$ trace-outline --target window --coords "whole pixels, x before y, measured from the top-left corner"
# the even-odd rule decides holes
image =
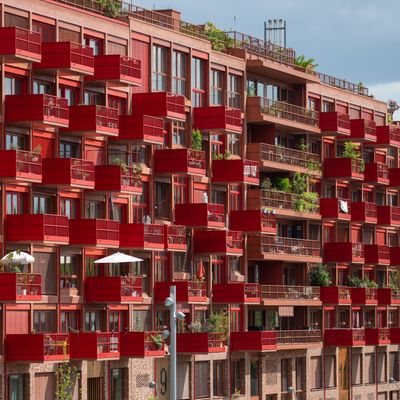
[[[227,144],[228,150],[231,154],[236,155],[240,155],[241,149],[239,136],[236,134],[228,134],[227,136],[228,142]]]
[[[186,253],[178,252],[172,252],[173,262],[174,272],[177,273],[183,272],[184,273],[189,273],[189,264],[187,258]]]
[[[375,383],[375,355],[374,353],[364,354],[364,358],[365,374],[365,383]]]
[[[257,360],[251,360],[250,363],[250,395],[253,396],[259,396],[259,361]]]
[[[26,82],[23,78],[9,75],[6,75],[4,81],[4,94],[7,95],[19,95],[23,94],[25,87],[25,82]]]
[[[6,138],[5,149],[8,150],[21,150],[25,148],[25,136],[20,134],[10,133],[12,132],[7,131],[6,134]]]
[[[211,92],[210,101],[211,105],[223,105],[224,103],[223,92],[223,72],[216,70],[211,70],[210,75],[210,82]]]
[[[104,96],[102,93],[91,91],[86,90],[84,94],[84,104],[87,105],[103,105],[104,103]]]
[[[170,187],[171,187],[169,183],[159,182],[155,182],[155,218],[164,218],[168,219],[170,216]]]
[[[155,45],[153,47],[153,78],[152,87],[153,91],[167,91],[167,48]]]
[[[235,185],[231,185],[229,195],[231,196],[229,197],[230,203],[230,210],[237,210],[241,209],[241,189],[239,186]]]
[[[392,378],[396,381],[399,381],[399,356],[398,352],[390,352],[389,355],[389,379]]]
[[[238,332],[240,329],[240,309],[231,309],[231,324],[230,328],[232,332]]]
[[[213,392],[214,396],[226,396],[227,394],[227,378],[225,374],[226,369],[227,371],[226,361],[214,361],[213,364]]]
[[[186,54],[178,51],[173,51],[172,74],[172,92],[176,94],[186,96]]]
[[[52,201],[51,197],[43,195],[34,195],[33,200],[33,213],[36,214],[51,214],[52,212]]]
[[[74,255],[60,255],[60,287],[68,289],[78,289],[78,256]]]
[[[298,391],[302,391],[305,389],[306,369],[306,358],[302,357],[300,358],[296,358],[295,361],[295,365],[296,371],[295,369],[296,379],[296,390]]]
[[[78,143],[61,140],[60,142],[60,146],[59,157],[62,158],[80,158],[80,144]]]
[[[352,359],[352,384],[354,385],[358,385],[362,384],[362,354],[357,352],[353,352]]]
[[[69,106],[73,105],[77,105],[79,97],[78,90],[77,88],[73,88],[65,86],[60,86],[58,92],[58,96],[67,99],[68,103]]]
[[[112,332],[119,332],[123,331],[124,327],[123,314],[123,312],[119,311],[113,311],[109,313],[109,331]]]
[[[158,282],[162,282],[166,281],[167,277],[167,271],[168,267],[167,262],[167,258],[164,253],[158,252],[159,253],[155,253],[154,261],[155,267],[155,281]]]
[[[173,188],[174,194],[174,204],[186,203],[187,201],[187,191],[188,191],[186,178],[182,177],[174,177],[174,184]]]
[[[151,330],[151,310],[133,310],[132,313],[132,329],[133,331],[142,332],[146,331]]]
[[[231,394],[234,394],[236,392],[240,392],[243,396],[245,393],[245,361],[246,360],[243,359],[239,360],[233,360],[231,364],[231,372],[232,376],[231,383]]]
[[[205,105],[205,78],[204,74],[205,70],[205,63],[203,60],[196,58],[192,58],[192,107],[200,107]]]
[[[233,75],[229,75],[229,107],[240,109],[241,107],[241,79],[239,76]]]
[[[60,201],[60,211],[61,215],[66,216],[70,219],[73,219],[77,217],[78,201],[79,200],[73,199],[61,198]]]
[[[101,311],[87,311],[85,314],[85,330],[88,331],[100,331],[102,330],[101,317]]]
[[[287,392],[289,387],[291,386],[291,359],[287,358],[283,358],[285,359],[281,359],[281,391],[283,392]]]
[[[62,311],[60,314],[60,329],[62,333],[67,333],[74,332],[79,330],[79,312],[75,311]]]
[[[172,145],[179,146],[186,146],[186,126],[184,121],[174,121],[172,122],[171,123]]]
[[[41,310],[39,311],[34,311],[33,313],[34,325],[34,330],[37,334],[38,332],[51,333],[56,332],[55,319],[56,321],[55,315],[56,317],[55,311],[47,311]]]
[[[85,46],[91,47],[93,50],[93,55],[99,55],[103,53],[103,40],[99,39],[100,38],[95,38],[87,36],[85,36],[84,41]]]
[[[110,108],[117,109],[118,111],[118,115],[126,115],[127,111],[127,100],[124,98],[119,97],[115,96],[108,96],[108,105]]]
[[[94,263],[95,259],[96,258],[91,257],[87,257],[86,260],[86,276],[89,277],[96,276],[100,276],[100,265]]]
[[[382,383],[387,381],[387,357],[386,352],[380,351],[378,351],[377,354],[377,369],[376,367],[377,373],[377,377],[378,383]]]
[[[336,387],[336,357],[333,355],[326,355],[325,358],[325,387],[329,388],[332,387]]]
[[[128,372],[126,368],[119,368],[117,369],[112,369],[111,372],[111,400],[123,400],[123,389],[124,372]]]
[[[132,196],[133,218],[133,222],[136,223],[141,223],[145,221],[147,217],[145,216],[148,215],[148,210],[146,198],[144,189],[146,188],[147,190],[147,184],[143,184],[143,191],[142,195],[134,195]]]
[[[21,193],[7,192],[6,197],[6,212],[8,215],[13,214],[20,214],[24,213],[24,209],[23,196]]]
[[[318,357],[311,357],[310,362],[311,385],[311,389],[321,389],[322,387],[322,360],[320,356],[316,356]]]
[[[103,213],[102,212],[102,203],[103,202],[87,200],[85,204],[85,218],[94,219],[98,218],[102,218]]]
[[[24,400],[24,375],[19,374],[21,375],[9,375],[8,378],[9,396],[9,400]]]
[[[210,134],[210,140],[211,154],[212,156],[222,154],[224,153],[224,143],[221,135],[218,135]]]
[[[33,94],[49,94],[49,95],[53,94],[53,87],[54,87],[53,83],[36,80],[34,80],[33,83]]]

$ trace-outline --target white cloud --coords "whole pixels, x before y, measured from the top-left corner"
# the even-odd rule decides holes
[[[369,86],[369,90],[371,94],[373,94],[376,98],[384,101],[388,101],[390,99],[396,100],[400,105],[400,81],[394,81],[396,82],[383,83],[371,86]],[[395,112],[395,119],[400,120],[400,111]]]

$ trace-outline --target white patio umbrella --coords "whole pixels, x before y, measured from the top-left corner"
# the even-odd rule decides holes
[[[96,264],[105,264],[109,263],[116,264],[123,263],[138,262],[143,261],[142,259],[122,253],[118,252],[100,259],[96,260],[95,261]]]
[[[16,250],[7,254],[1,259],[1,263],[7,265],[13,265],[11,264],[18,265],[29,264],[34,262],[35,258],[31,255],[27,253],[17,250]]]

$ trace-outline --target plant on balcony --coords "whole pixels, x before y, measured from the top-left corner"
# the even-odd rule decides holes
[[[204,24],[203,31],[204,34],[211,44],[211,48],[216,51],[222,51],[230,47],[233,47],[233,39],[228,36],[224,31],[216,27],[212,22],[209,21]]]
[[[163,344],[163,340],[161,334],[156,334],[158,335],[151,335],[151,339],[155,345],[156,345],[157,349],[162,349]]]
[[[348,277],[348,279],[347,286],[359,288],[377,288],[378,286],[375,281],[370,280],[367,276],[363,279],[358,276],[354,274],[353,274]]]
[[[304,138],[300,138],[300,139],[299,143],[298,148],[300,151],[307,152],[309,149],[309,144],[307,144]]]
[[[142,171],[143,169],[141,164],[139,163],[133,163],[131,167],[132,167],[132,174],[134,178],[139,179],[141,178]]]
[[[272,183],[269,177],[263,177],[260,182],[260,188],[264,190],[271,190],[272,188]]]
[[[213,160],[226,160],[230,159],[231,155],[230,151],[226,150],[222,155],[222,153],[218,154],[213,154]]]
[[[361,153],[358,149],[357,145],[353,143],[348,141],[349,142],[344,142],[344,149],[341,156],[343,158],[348,158],[352,159],[352,163],[353,167],[355,167],[357,163],[358,161],[359,163],[359,168],[360,172],[364,172],[365,168],[365,163],[362,157]]]
[[[314,192],[305,192],[300,195],[297,198],[294,204],[295,211],[302,212],[316,212],[318,208],[318,203],[319,197],[318,193]]]
[[[199,129],[195,129],[193,130],[192,131],[192,143],[191,148],[194,150],[202,150],[203,146],[202,141],[202,135],[200,130]]]
[[[332,284],[331,275],[326,265],[322,264],[317,264],[316,266],[309,271],[309,282],[311,286],[317,286],[324,287],[329,286]]]
[[[307,162],[307,169],[310,171],[314,172],[321,173],[322,169],[321,163],[317,161],[310,159]]]
[[[303,68],[309,71],[313,71],[318,65],[319,64],[315,63],[315,59],[311,58],[307,58],[303,55],[300,55],[295,58],[295,65]]]
[[[207,320],[207,324],[209,332],[215,332],[227,335],[229,323],[229,319],[228,312],[224,311],[222,312],[215,312],[210,315]]]
[[[287,193],[291,193],[292,191],[292,184],[289,178],[287,177],[274,177],[272,181],[272,184],[275,189],[276,187],[276,190],[281,191]]]
[[[114,18],[120,16],[121,12],[121,2],[112,0],[98,0],[99,6],[100,4],[101,9],[107,17]]]
[[[296,194],[300,195],[306,192],[307,188],[307,175],[296,172],[293,176],[291,185],[292,187],[292,191],[295,195]]]
[[[393,270],[389,272],[389,288],[390,288],[396,292],[396,293],[400,291],[400,272],[397,270]]]

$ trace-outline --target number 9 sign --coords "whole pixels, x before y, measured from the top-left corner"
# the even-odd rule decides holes
[[[155,359],[156,365],[156,375],[155,379],[157,384],[158,398],[164,400],[169,400],[169,389],[170,391],[169,384],[169,357],[161,359]]]

